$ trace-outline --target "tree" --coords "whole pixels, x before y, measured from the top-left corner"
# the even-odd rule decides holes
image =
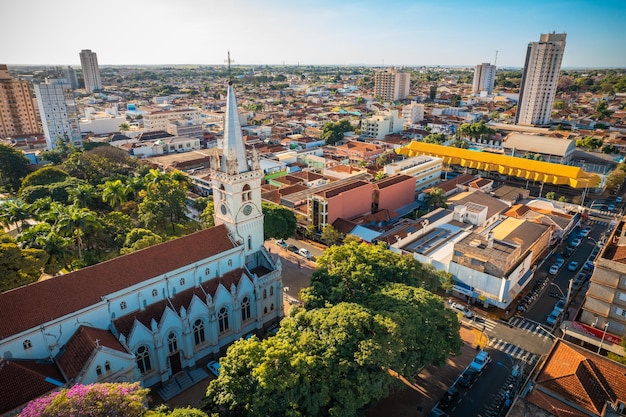
[[[83,237],[91,229],[96,227],[98,223],[98,218],[96,213],[88,209],[79,207],[75,205],[71,205],[64,208],[61,212],[55,223],[54,228],[63,236],[69,236],[73,237],[76,243],[78,251],[78,258],[82,260]]]
[[[66,172],[58,167],[52,166],[48,166],[39,169],[33,172],[28,175],[22,180],[21,189],[23,189],[30,186],[45,185],[62,182],[66,180],[70,175]]]
[[[94,201],[95,189],[92,185],[87,183],[84,183],[79,185],[75,188],[69,190],[69,198],[72,203],[84,208],[89,208]]]
[[[424,137],[422,141],[425,143],[441,144],[445,142],[448,138],[442,133],[432,133]]]
[[[36,281],[41,275],[42,269],[48,259],[48,255],[41,249],[21,249],[12,237],[3,232],[0,232],[0,292],[4,292]]]
[[[348,119],[343,119],[337,122],[327,122],[323,127],[322,132],[320,138],[324,140],[328,145],[335,145],[339,141],[343,139],[344,133],[352,131],[353,127]]]
[[[0,187],[6,190],[15,192],[19,189],[22,179],[29,174],[29,161],[22,152],[4,144],[0,144]]]
[[[295,215],[293,211],[285,207],[271,203],[266,202],[262,202],[262,209],[264,216],[264,220],[263,224],[264,228],[264,239],[287,239],[295,234],[297,224]]]
[[[327,224],[322,228],[321,235],[321,240],[325,242],[329,246],[338,244],[342,241],[343,237],[342,233],[338,231],[331,225]]]
[[[623,184],[626,177],[626,173],[618,167],[618,168],[614,170],[607,176],[606,185],[606,189],[611,192],[617,191]]]
[[[102,201],[108,204],[111,208],[115,208],[120,206],[127,201],[128,196],[131,191],[130,187],[124,183],[119,179],[111,181],[107,181],[101,186],[102,192]]]
[[[19,235],[17,239],[23,248],[38,249],[42,249],[48,254],[48,258],[44,266],[44,272],[55,276],[59,271],[67,267],[71,260],[71,252],[69,248],[71,244],[71,239],[63,236],[53,230],[50,224],[41,222],[29,228]]]
[[[608,108],[608,102],[605,100],[601,100],[596,104],[594,117],[598,120],[602,120],[608,118],[612,115],[612,110],[611,112]]]
[[[122,416],[129,417],[142,417],[146,411],[148,389],[143,389],[138,383],[98,383],[90,385],[75,385],[33,400],[22,410],[20,417],[62,417],[74,415],[97,417]]]
[[[215,226],[214,215],[215,214],[214,209],[214,203],[212,198],[206,202],[206,206],[199,216],[203,226],[207,228],[213,227]]]
[[[152,246],[163,242],[162,237],[156,234],[149,230],[140,228],[133,228],[128,234],[124,243],[124,247],[120,250],[122,254],[126,254]]]
[[[172,234],[176,234],[176,223],[185,220],[187,211],[186,200],[186,185],[182,185],[177,179],[173,178],[171,174],[163,173],[153,169],[145,176],[146,192],[146,196],[139,205],[139,217],[146,227],[153,230],[165,233],[167,220],[170,224],[172,229]]]
[[[556,198],[556,193],[552,191],[546,193],[546,198],[550,200],[555,200]]]
[[[130,126],[126,123],[123,123],[119,125],[119,128],[120,132],[126,131],[130,130]]]
[[[21,199],[13,199],[0,204],[0,224],[6,227],[9,227],[14,224],[17,228],[17,232],[21,233],[25,221],[31,217],[29,205],[24,203]]]
[[[424,203],[427,208],[439,208],[446,207],[447,203],[447,198],[443,189],[435,187],[428,193],[427,193],[425,198]]]

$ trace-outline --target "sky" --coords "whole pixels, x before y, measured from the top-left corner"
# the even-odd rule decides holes
[[[626,67],[626,0],[327,0],[108,0],[95,2],[80,0],[0,0],[0,63],[11,65],[80,65],[79,53],[84,48],[97,53],[99,65],[141,65],[186,64],[223,65],[229,49],[236,65],[349,65],[400,66],[438,65],[471,66],[484,62],[496,63],[498,67],[522,67],[528,43],[538,41],[541,33],[568,33],[562,67]]]

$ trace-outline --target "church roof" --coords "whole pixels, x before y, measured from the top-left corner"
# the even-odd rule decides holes
[[[228,235],[228,229],[221,225],[157,245],[64,275],[31,284],[0,294],[0,339],[5,338],[88,307],[101,301],[102,297],[141,282],[221,253],[235,247]]]
[[[248,171],[245,149],[243,140],[234,90],[232,84],[229,83],[227,95],[227,104],[225,120],[223,143],[223,154],[224,162],[231,154],[236,157],[237,173],[240,173]],[[223,162],[222,171],[227,172]]]
[[[80,373],[86,365],[94,350],[100,346],[104,346],[127,354],[126,350],[110,331],[81,325],[71,338],[65,345],[61,354],[58,359],[59,366],[65,375],[69,380],[74,380]]]

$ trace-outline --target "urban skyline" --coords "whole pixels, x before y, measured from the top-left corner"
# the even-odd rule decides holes
[[[529,1],[517,4],[493,1],[465,2],[454,0],[445,2],[394,0],[385,3],[351,0],[335,3],[328,0],[290,2],[283,0],[259,3],[248,0],[233,2],[208,1],[203,3],[186,0],[174,4],[165,0],[126,2],[112,0],[89,20],[83,5],[76,0],[64,0],[63,7],[39,0],[23,0],[6,6],[0,19],[0,37],[13,40],[3,45],[2,60],[9,65],[79,65],[78,53],[85,48],[98,52],[99,65],[222,65],[227,49],[232,50],[236,65],[307,65],[432,66],[473,66],[482,62],[494,62],[498,50],[497,67],[522,67],[527,45],[541,33],[568,33],[568,46],[561,68],[586,67],[626,67],[626,9],[621,1],[612,0],[596,3],[589,0]],[[41,31],[31,29],[47,27],[56,18],[64,22],[42,36]],[[24,16],[28,16],[29,30],[24,29]]]

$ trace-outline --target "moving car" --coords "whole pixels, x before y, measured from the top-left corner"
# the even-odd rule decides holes
[[[476,356],[469,366],[469,369],[473,370],[477,372],[481,372],[491,361],[491,357],[490,356],[486,351],[482,350],[476,355]]]
[[[473,313],[465,306],[461,304],[454,302],[450,304],[450,305],[453,310],[460,312],[467,318],[469,318],[473,317]]]
[[[207,365],[208,370],[216,376],[219,377],[220,373],[220,363],[214,360],[212,361],[210,361]]]
[[[573,271],[574,271],[578,268],[579,264],[577,261],[571,261],[568,265],[568,270]]]

